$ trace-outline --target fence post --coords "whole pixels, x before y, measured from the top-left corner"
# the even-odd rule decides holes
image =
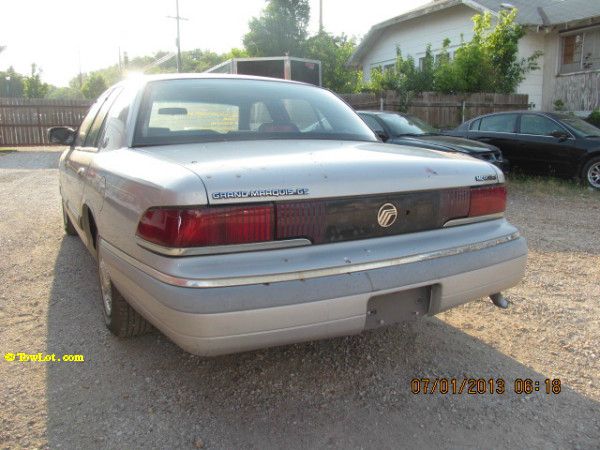
[[[461,123],[464,123],[465,121],[465,115],[466,103],[465,99],[462,99],[461,104]]]
[[[39,138],[39,139],[43,145],[45,138],[45,133],[43,132],[41,119],[40,106],[36,105],[37,124],[38,128],[38,133],[40,133]]]
[[[380,98],[380,111],[384,111],[384,99],[383,94]]]

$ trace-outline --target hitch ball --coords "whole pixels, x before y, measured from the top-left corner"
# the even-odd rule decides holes
[[[502,293],[496,293],[491,295],[490,296],[491,301],[492,299],[493,304],[500,308],[504,309],[508,309],[509,304],[507,300]]]

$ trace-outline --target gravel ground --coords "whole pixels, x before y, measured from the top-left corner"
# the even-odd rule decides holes
[[[496,308],[484,298],[433,318],[351,337],[302,344],[204,360],[185,353],[158,333],[130,340],[116,339],[103,327],[94,262],[78,239],[62,235],[56,165],[58,152],[30,149],[0,156],[0,352],[84,354],[84,363],[25,363],[0,361],[0,448],[363,448],[600,448],[600,194],[533,191],[518,184],[510,187],[509,217],[529,240],[530,254],[527,275],[523,283],[508,292],[512,305],[507,311]],[[506,379],[507,391],[504,395],[412,395],[409,381],[414,377],[489,377]],[[561,394],[514,394],[513,381],[520,377],[543,382],[547,378],[561,378]]]

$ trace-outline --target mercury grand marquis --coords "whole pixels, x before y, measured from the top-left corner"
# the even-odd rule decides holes
[[[65,232],[80,237],[97,262],[103,314],[107,328],[118,337],[131,337],[156,328],[190,353],[207,356],[345,335],[434,314],[487,295],[500,307],[508,306],[501,292],[517,284],[523,277],[527,253],[525,240],[505,218],[506,192],[504,175],[494,165],[459,154],[382,143],[353,110],[328,90],[300,83],[252,77],[195,74],[146,77],[125,81],[106,90],[93,105],[77,130],[60,126],[48,130],[51,142],[71,146],[60,156],[59,171]]]

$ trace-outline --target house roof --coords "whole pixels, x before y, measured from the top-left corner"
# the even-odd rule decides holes
[[[347,62],[348,65],[358,65],[364,55],[375,43],[387,28],[403,22],[460,5],[467,6],[480,13],[489,12],[497,16],[500,10],[514,8],[518,9],[517,22],[527,26],[549,26],[558,25],[600,16],[600,1],[593,0],[452,0],[435,0],[418,8],[377,24],[372,27]]]

